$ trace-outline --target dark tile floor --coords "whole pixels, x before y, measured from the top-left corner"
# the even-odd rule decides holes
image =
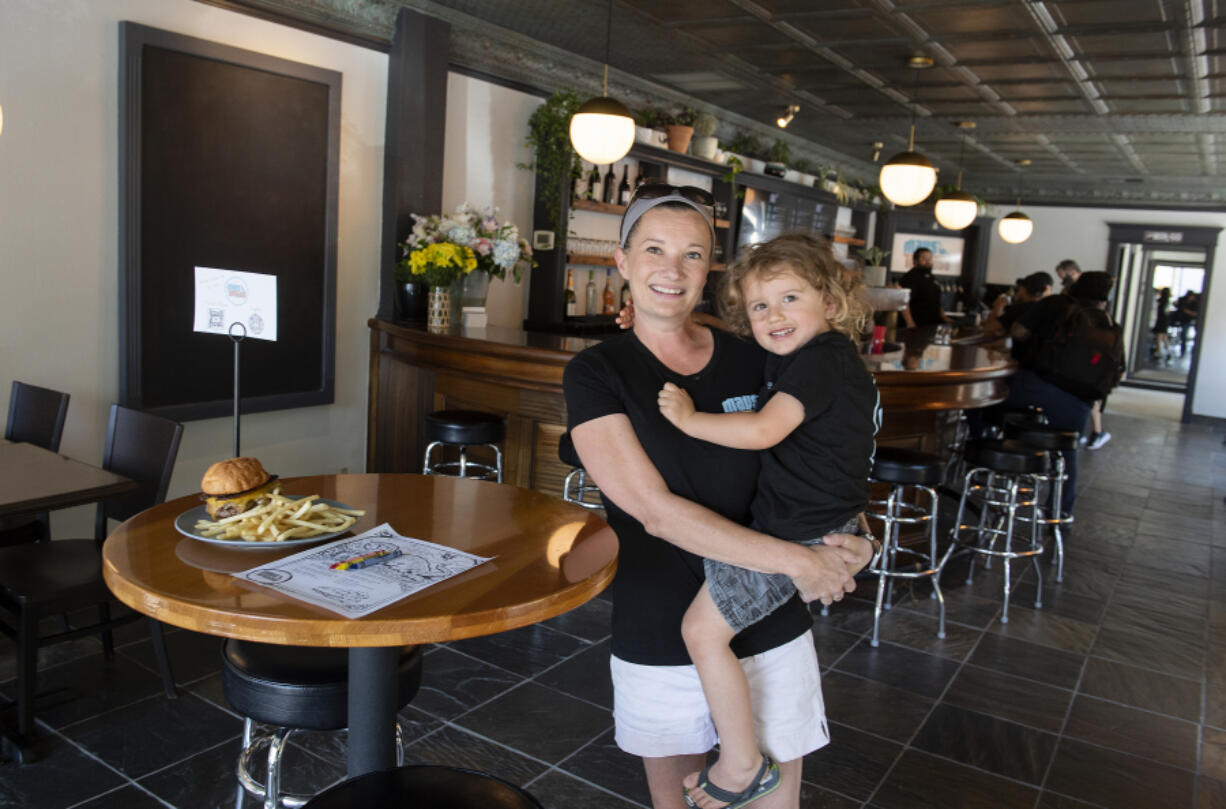
[[[935,605],[925,587],[900,588],[877,649],[870,647],[872,581],[814,626],[833,731],[833,744],[805,760],[802,806],[847,808],[1206,809],[1226,806],[1226,462],[1220,431],[1107,415],[1114,440],[1100,451],[1083,453],[1082,491],[1063,584],[1055,584],[1044,564],[1043,609],[1034,610],[1034,572],[1019,577],[1008,625],[1000,624],[999,577],[978,570],[973,585],[964,585],[957,561],[945,573],[949,615],[947,639],[935,638]],[[612,740],[607,630],[609,604],[600,599],[545,624],[429,649],[423,691],[402,715],[410,724],[412,760],[473,766],[524,785],[549,808],[648,806],[640,764],[617,749]],[[241,725],[220,694],[216,639],[181,631],[167,637],[183,694],[176,702],[162,698],[142,624],[135,624],[112,662],[104,662],[93,639],[50,651],[42,683],[52,690],[39,709],[46,757],[31,765],[0,764],[0,807],[200,809],[234,805],[233,767]],[[342,774],[343,740],[322,733],[299,740],[286,761],[290,788],[316,790]],[[11,679],[11,649],[0,649],[0,681]]]

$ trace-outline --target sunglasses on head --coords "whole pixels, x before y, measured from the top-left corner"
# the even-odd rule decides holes
[[[633,199],[655,199],[672,195],[677,195],[697,204],[713,207],[715,202],[713,195],[708,191],[702,188],[693,186],[676,186],[660,181],[647,181],[640,185],[634,193]]]

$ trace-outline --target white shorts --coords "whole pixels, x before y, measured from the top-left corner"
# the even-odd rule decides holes
[[[642,757],[661,757],[706,753],[718,740],[695,666],[654,666],[630,663],[612,655],[611,669],[614,692],[615,743],[625,752]],[[818,663],[811,630],[785,645],[741,660],[749,682],[757,740],[762,750],[781,763],[797,759],[828,744],[830,739],[825,714]]]

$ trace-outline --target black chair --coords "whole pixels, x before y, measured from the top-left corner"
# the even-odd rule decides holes
[[[297,730],[327,731],[344,729],[348,724],[348,649],[282,646],[229,639],[222,645],[222,685],[227,702],[245,718],[242,745],[237,768],[239,785],[235,809],[242,809],[244,793],[250,793],[267,809],[303,806],[310,797],[286,792],[281,787],[281,760],[288,737]],[[402,651],[397,669],[398,705],[407,705],[418,692],[422,674],[422,648],[408,646]],[[262,784],[251,775],[255,759],[262,754],[266,763],[264,780]],[[398,764],[403,760],[403,733],[397,724]],[[272,727],[257,732],[255,723]]]
[[[304,809],[405,809],[416,807],[435,809],[544,809],[541,803],[524,789],[487,773],[453,767],[430,765],[413,765],[369,773],[343,782],[325,791],[307,803]]]
[[[8,441],[29,443],[58,453],[70,396],[71,395],[14,380],[11,389],[8,417],[4,436]],[[49,519],[47,512],[0,519],[0,547],[34,541],[50,540]]]
[[[183,431],[181,423],[112,404],[102,467],[137,481],[141,487],[134,492],[102,501],[97,507],[94,538],[28,544],[0,549],[0,608],[11,615],[12,624],[0,620],[0,630],[17,640],[17,744],[14,756],[26,761],[33,751],[28,746],[33,723],[38,648],[92,634],[101,634],[105,657],[114,655],[111,628],[142,617],[134,611],[113,619],[108,608],[111,595],[103,580],[100,549],[108,533],[108,519],[123,520],[164,501]],[[47,636],[40,633],[40,620],[47,616],[66,614],[96,605],[99,621],[85,626],[64,628]],[[147,619],[166,695],[173,698],[176,694],[159,622]]]

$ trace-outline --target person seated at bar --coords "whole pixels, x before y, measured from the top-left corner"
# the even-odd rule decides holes
[[[1000,295],[994,303],[988,318],[983,325],[984,331],[990,334],[1007,334],[1016,320],[1034,303],[1050,294],[1053,282],[1052,276],[1048,273],[1040,271],[1018,280],[1017,290],[1012,302],[1007,295]]]
[[[1103,398],[1118,381],[1123,367],[1122,333],[1104,309],[1115,279],[1105,272],[1084,272],[1070,288],[1068,295],[1052,295],[1034,304],[1012,325],[1014,355],[1020,366],[1011,383],[1010,394],[1002,406],[1007,409],[1042,408],[1051,427],[1083,433],[1094,402]],[[1077,450],[1063,452],[1068,479],[1063,489],[1061,511],[1070,514],[1074,505],[1077,470]],[[1071,358],[1086,357],[1081,379],[1070,378]]]
[[[900,286],[912,290],[908,306],[902,310],[905,324],[909,329],[918,326],[937,325],[950,322],[945,315],[941,305],[941,288],[932,276],[933,258],[932,251],[927,248],[919,248],[913,252],[913,266],[899,281]]]

